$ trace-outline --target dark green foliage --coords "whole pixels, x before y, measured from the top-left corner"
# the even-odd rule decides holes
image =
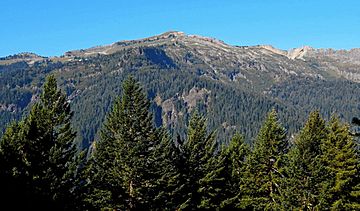
[[[285,184],[287,188],[284,203],[285,209],[299,209],[312,210],[317,209],[321,210],[325,209],[338,210],[355,210],[359,209],[359,156],[356,145],[351,135],[349,126],[341,123],[337,117],[332,117],[328,124],[321,118],[319,112],[312,112],[307,122],[296,139],[293,147],[288,156],[289,162],[286,168],[287,178]]]
[[[228,146],[223,145],[218,154],[209,160],[208,174],[200,181],[202,186],[199,192],[201,193],[201,199],[200,208],[211,209],[236,209],[242,195],[242,191],[240,188],[241,179],[245,167],[244,163],[249,151],[248,145],[244,143],[244,138],[237,133],[231,140]]]
[[[183,143],[179,137],[175,142],[167,136],[163,136],[164,138],[161,143],[157,148],[155,156],[156,161],[156,165],[158,169],[156,180],[156,196],[154,199],[153,203],[156,204],[157,209],[164,210],[174,210],[178,209],[180,205],[179,203],[184,200],[186,192],[184,190],[187,179],[186,177],[187,171],[186,165],[186,160],[184,156]]]
[[[358,152],[356,152],[356,146],[355,142],[350,134],[349,126],[341,123],[337,117],[333,116],[327,127],[328,132],[326,141],[322,144],[323,159],[329,173],[329,178],[327,182],[327,188],[324,190],[327,196],[328,203],[327,205],[333,210],[360,210],[359,168],[360,161]]]
[[[180,209],[196,209],[199,205],[201,208],[201,201],[202,181],[210,169],[211,167],[211,160],[214,154],[216,147],[214,136],[214,132],[208,133],[206,125],[206,119],[202,116],[197,113],[192,115],[190,120],[187,132],[187,138],[183,148],[184,151],[185,161],[184,177],[186,178],[184,185],[183,192],[185,197],[180,204]]]
[[[22,185],[17,191],[24,195],[24,199],[29,203],[19,205],[40,209],[48,207],[48,209],[61,207],[70,209],[72,205],[72,197],[71,192],[74,185],[75,175],[78,164],[75,157],[76,147],[74,143],[75,133],[71,128],[70,121],[72,114],[70,107],[65,95],[58,90],[54,76],[49,76],[46,81],[41,97],[40,102],[34,104],[31,109],[30,114],[21,121],[9,126],[6,133],[1,140],[1,161],[8,163],[6,167],[2,162],[1,167],[2,174],[6,177],[11,177],[11,180]],[[6,192],[10,190],[2,190]]]
[[[264,209],[269,210],[279,209],[281,206],[281,201],[283,194],[281,183],[284,177],[283,171],[285,166],[284,162],[286,153],[288,148],[288,143],[286,139],[286,131],[279,123],[275,110],[272,110],[268,115],[267,119],[262,127],[256,140],[255,139],[254,147],[247,160],[244,174],[242,176],[244,181],[242,182],[241,187],[244,196],[241,198],[240,206],[247,209],[262,210]]]
[[[359,113],[360,93],[360,84],[344,80],[321,80],[298,77],[290,78],[270,83],[274,79],[266,76],[247,78],[255,83],[251,86],[245,80],[235,81],[224,80],[219,75],[204,75],[204,73],[212,69],[201,60],[197,55],[185,48],[184,54],[172,55],[167,51],[170,46],[160,46],[158,47],[133,47],[117,51],[110,55],[96,55],[59,62],[51,59],[35,62],[32,66],[23,61],[9,65],[0,65],[0,134],[4,131],[5,125],[13,120],[18,120],[24,113],[28,113],[32,100],[39,95],[39,89],[47,73],[54,73],[58,79],[62,88],[69,96],[74,113],[73,121],[74,127],[78,133],[77,141],[80,148],[88,148],[94,140],[99,138],[99,131],[107,113],[111,110],[111,106],[122,91],[119,85],[129,73],[142,83],[151,101],[157,96],[161,97],[163,103],[167,100],[174,100],[175,112],[171,114],[164,109],[164,105],[158,106],[156,117],[163,122],[170,116],[175,119],[170,123],[165,125],[170,131],[171,136],[177,133],[185,134],[190,111],[189,107],[181,96],[188,94],[193,87],[200,89],[204,88],[210,92],[198,100],[196,107],[207,114],[209,129],[216,129],[218,138],[222,140],[228,140],[237,130],[243,134],[247,142],[257,135],[263,119],[274,106],[279,112],[279,117],[290,134],[298,131],[305,119],[303,114],[315,109],[320,109],[321,114],[328,119],[333,111],[337,111],[342,119],[346,121]],[[228,74],[242,73],[248,69],[241,66],[239,70],[228,69]],[[272,68],[279,68],[278,64],[268,64]],[[258,74],[259,71],[251,69],[252,74]],[[255,63],[251,60],[249,65]]]
[[[182,118],[169,119],[175,127],[190,118],[187,130],[183,124],[170,132],[183,131],[175,140],[165,127],[155,128],[150,108],[160,109],[160,106],[151,106],[138,82],[131,76],[123,82],[122,97],[116,99],[112,110],[108,115],[103,126],[98,140],[92,143],[87,160],[84,164],[84,151],[77,156],[74,141],[76,135],[71,126],[70,122],[72,115],[67,97],[58,90],[54,76],[49,76],[46,81],[43,91],[40,95],[40,101],[33,104],[28,115],[18,122],[10,123],[0,141],[0,190],[3,207],[13,209],[60,210],[240,210],[359,210],[360,180],[359,173],[360,167],[359,148],[353,138],[349,126],[340,122],[339,118],[333,117],[327,124],[321,117],[319,112],[313,112],[300,132],[288,142],[285,129],[280,123],[275,108],[270,112],[260,130],[251,151],[242,135],[236,134],[229,143],[215,134],[208,125],[203,113],[209,116],[217,114],[224,128],[223,134],[231,135],[229,122],[236,122],[236,117],[220,112],[220,107],[212,106],[210,110],[206,103],[200,103],[195,106],[199,111],[190,117],[185,112]],[[151,63],[176,68],[165,56],[162,61],[151,58]],[[249,106],[245,95],[238,94],[233,90],[232,95],[239,97],[243,103]],[[219,96],[215,93],[212,97],[222,102],[226,101],[226,96]],[[164,55],[162,51],[156,52],[150,51],[145,53],[148,58],[153,54]],[[181,111],[181,103],[173,101],[171,105]],[[183,81],[189,89],[197,81]],[[214,88],[211,84],[200,82],[202,88]],[[99,115],[107,110],[103,107],[101,111],[93,113],[89,118]],[[152,90],[148,92],[151,98],[155,98],[156,92]],[[257,123],[249,122],[250,128],[256,128]],[[264,103],[260,108],[267,108],[271,104]],[[232,108],[224,105],[225,113]],[[102,122],[95,118],[95,126]],[[212,119],[210,124],[216,126],[216,121]],[[187,137],[183,140],[181,135],[186,133]],[[160,127],[162,121],[158,121]]]
[[[298,78],[294,78],[293,80],[289,80],[275,85],[271,88],[271,95],[280,99],[286,104],[291,104],[296,110],[300,111],[298,114],[304,117],[313,110],[318,110],[324,118],[329,119],[335,110],[337,111],[343,121],[350,121],[354,114],[359,114],[360,111],[358,106],[360,102],[358,97],[360,90],[359,88],[360,84],[344,80],[318,80],[312,79],[302,80]],[[304,123],[306,119],[301,118]]]
[[[327,184],[326,183],[330,175],[322,159],[323,153],[321,147],[327,139],[327,132],[325,122],[320,116],[319,112],[316,111],[311,113],[308,120],[298,136],[296,137],[294,146],[289,153],[289,162],[287,169],[288,178],[286,184],[287,190],[285,195],[287,199],[283,201],[288,204],[286,204],[287,209],[303,209],[307,210],[320,209],[324,209],[326,206],[327,196],[322,191]]]
[[[23,152],[23,143],[22,143],[20,131],[22,126],[15,122],[8,126],[0,142],[0,196],[2,200],[2,206],[7,207],[11,207],[15,208],[20,209],[22,205],[15,203],[17,198],[22,199],[22,203],[31,203],[27,198],[27,194],[26,181],[23,172],[25,172],[27,167]]]
[[[146,98],[137,82],[131,77],[123,83],[123,94],[122,98],[117,100],[112,111],[107,118],[105,125],[101,132],[101,139],[95,146],[94,153],[92,159],[93,164],[91,166],[93,174],[90,179],[94,190],[92,191],[90,200],[93,200],[96,208],[127,209],[142,209],[149,208],[153,199],[154,177],[156,172],[153,167],[154,163],[154,152],[161,139],[159,132],[156,130],[152,123],[152,117],[149,112],[149,102]]]

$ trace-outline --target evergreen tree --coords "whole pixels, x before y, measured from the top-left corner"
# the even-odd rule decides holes
[[[232,139],[228,147],[225,152],[226,157],[224,164],[226,166],[230,164],[231,168],[231,174],[229,186],[227,190],[226,196],[226,200],[222,201],[221,207],[226,209],[229,208],[231,209],[238,208],[240,204],[243,191],[240,187],[244,178],[244,173],[246,165],[246,160],[250,152],[249,145],[244,142],[244,138],[237,133]]]
[[[196,113],[191,116],[187,133],[187,139],[184,145],[185,166],[186,170],[185,175],[186,180],[184,184],[183,192],[184,196],[184,200],[180,204],[180,209],[195,209],[200,206],[201,198],[199,191],[201,191],[201,187],[200,185],[201,181],[206,175],[209,171],[209,163],[213,156],[216,146],[214,136],[214,131],[208,134],[206,124],[206,119],[202,116]]]
[[[93,188],[92,194],[87,201],[94,201],[95,207],[100,208],[123,209],[150,209],[155,195],[154,191],[155,187],[154,180],[156,173],[156,169],[154,169],[154,152],[161,139],[160,134],[153,125],[152,120],[152,116],[149,112],[149,102],[143,93],[139,84],[130,76],[123,84],[123,95],[121,99],[116,100],[112,111],[107,118],[101,133],[100,141],[96,145],[92,160],[91,175],[90,181]]]
[[[200,182],[201,186],[200,190],[201,196],[201,201],[200,208],[211,209],[235,209],[237,204],[239,204],[241,195],[240,182],[244,168],[244,163],[249,150],[248,145],[244,143],[244,138],[237,133],[231,140],[228,146],[223,145],[218,155],[209,160],[209,165],[208,169],[210,170]]]
[[[27,166],[26,160],[23,153],[24,149],[22,142],[21,137],[20,131],[22,127],[22,122],[14,122],[8,126],[0,141],[0,195],[2,203],[2,207],[7,207],[13,209],[20,209],[27,206],[25,205],[29,203],[27,199],[26,195],[28,191],[26,185],[25,174]],[[20,199],[23,203],[17,203]]]
[[[356,210],[360,209],[360,204],[359,173],[359,156],[356,151],[356,145],[351,135],[349,126],[341,123],[337,117],[333,116],[328,126],[328,135],[326,140],[322,145],[323,155],[323,159],[329,173],[328,176],[326,189],[324,190],[328,200],[328,206],[333,210]]]
[[[327,137],[327,132],[325,122],[320,116],[319,112],[317,111],[311,113],[304,127],[296,138],[295,141],[294,146],[290,151],[288,155],[289,161],[286,171],[288,177],[286,181],[286,194],[284,194],[285,198],[283,202],[285,209],[300,209],[305,210],[324,209],[326,206],[326,195],[322,194],[322,189],[326,186],[325,182],[329,175],[322,160],[323,153],[321,148]]]
[[[156,184],[157,186],[157,195],[154,200],[154,204],[157,205],[156,209],[161,210],[176,210],[180,207],[179,202],[183,201],[185,197],[184,190],[185,185],[186,181],[186,175],[187,171],[185,163],[186,163],[183,151],[183,142],[179,136],[177,137],[177,141],[175,142],[166,134],[161,144],[157,148],[155,158],[158,171],[156,178],[157,180]]]
[[[285,157],[288,147],[288,143],[286,139],[286,130],[279,124],[275,110],[272,110],[268,115],[266,120],[260,131],[258,136],[254,144],[254,147],[247,160],[246,167],[243,177],[244,181],[240,188],[244,193],[240,203],[240,206],[247,209],[252,209],[259,210],[268,209],[272,210],[281,208],[281,201],[283,194],[283,190],[281,184],[284,179],[284,173],[283,175]]]
[[[64,93],[58,90],[55,77],[52,75],[46,78],[43,91],[40,98],[40,102],[35,103],[32,107],[29,116],[26,117],[18,124],[11,125],[8,131],[9,136],[4,136],[1,146],[2,155],[8,158],[7,155],[16,155],[19,157],[15,160],[9,160],[9,165],[14,165],[11,169],[17,169],[16,174],[17,182],[23,184],[26,197],[22,200],[27,200],[30,204],[23,205],[32,208],[43,209],[41,208],[61,209],[66,208],[70,209],[72,199],[71,195],[74,182],[77,165],[75,156],[76,152],[76,148],[74,141],[76,134],[72,129],[70,122],[72,115],[69,104]],[[21,157],[21,162],[18,161]]]

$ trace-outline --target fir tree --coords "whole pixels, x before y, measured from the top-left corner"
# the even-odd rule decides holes
[[[201,185],[200,187],[201,180],[205,177],[209,170],[209,163],[213,156],[216,146],[214,136],[214,131],[208,134],[206,124],[206,119],[202,116],[196,113],[191,117],[189,124],[187,138],[186,142],[184,144],[184,155],[186,160],[185,167],[187,170],[185,173],[186,180],[183,188],[184,194],[184,199],[182,203],[180,203],[180,209],[195,209],[200,206],[201,196],[199,192],[201,191]]]
[[[317,111],[311,113],[304,127],[296,138],[293,148],[290,151],[288,155],[289,161],[286,171],[288,177],[286,181],[286,194],[284,194],[285,198],[283,202],[285,209],[300,209],[305,210],[324,209],[326,206],[326,196],[321,191],[326,184],[324,182],[328,177],[328,173],[322,160],[323,153],[321,148],[327,137],[327,132],[325,122],[320,116],[319,112]]]
[[[242,135],[236,134],[231,140],[228,146],[223,145],[218,155],[209,160],[209,171],[204,178],[200,180],[201,189],[200,187],[201,199],[200,208],[211,209],[235,209],[237,204],[239,204],[241,195],[240,182],[244,168],[244,163],[249,150],[248,145],[244,143]]]
[[[13,209],[21,209],[26,206],[30,202],[27,198],[26,194],[28,192],[25,179],[26,175],[24,172],[26,172],[27,164],[23,151],[24,151],[23,143],[20,131],[22,127],[21,122],[12,122],[7,128],[0,141],[0,196],[2,200],[2,207],[7,207]],[[17,203],[20,199],[22,203]]]
[[[153,125],[152,120],[152,116],[149,112],[149,102],[144,95],[140,86],[131,76],[123,83],[123,95],[121,99],[116,100],[112,111],[107,118],[101,133],[101,137],[93,155],[92,168],[93,175],[90,179],[93,187],[94,187],[91,200],[96,199],[95,202],[99,208],[124,209],[150,209],[154,196],[154,178],[156,174],[156,169],[154,169],[154,153],[155,149],[161,140],[159,133]]]
[[[183,151],[183,142],[179,135],[175,143],[168,135],[164,135],[162,142],[157,148],[155,156],[157,168],[158,170],[156,178],[156,183],[157,187],[156,196],[153,203],[157,205],[156,209],[161,210],[177,210],[180,206],[179,202],[183,201],[185,197],[184,190],[185,185],[186,181],[186,175],[187,171],[185,163],[186,163]]]
[[[286,139],[286,130],[279,124],[275,110],[272,110],[268,115],[266,120],[260,131],[258,136],[254,144],[254,147],[247,160],[245,172],[243,177],[244,181],[241,186],[241,189],[244,193],[240,203],[241,208],[260,210],[267,209],[273,210],[276,209],[280,209],[283,192],[281,185],[284,175],[283,173],[285,156],[288,148],[288,143]]]
[[[230,164],[231,168],[231,176],[228,183],[229,187],[228,187],[226,195],[226,199],[221,203],[221,208],[230,209],[238,208],[240,204],[243,191],[240,187],[244,176],[245,166],[246,160],[250,152],[249,145],[244,142],[244,138],[237,133],[232,139],[228,147],[225,151],[226,158],[224,164],[226,166]]]
[[[3,155],[10,154],[18,154],[22,162],[10,161],[11,165],[17,165],[12,168],[18,170],[16,174],[20,175],[18,182],[24,184],[24,188],[27,195],[25,200],[29,201],[29,207],[41,209],[43,208],[62,209],[66,207],[70,209],[72,199],[71,195],[74,184],[75,174],[77,165],[75,156],[76,152],[76,148],[74,141],[76,134],[72,129],[70,121],[72,116],[69,103],[67,101],[66,96],[57,87],[55,76],[51,75],[46,80],[43,91],[41,95],[40,102],[35,103],[32,107],[29,115],[22,120],[19,124],[10,126],[11,136],[4,136],[2,151]],[[16,148],[5,148],[6,144],[8,146],[16,146]],[[10,151],[17,150],[18,152]],[[10,138],[15,136],[16,138]]]
[[[360,195],[358,175],[359,175],[359,156],[356,151],[356,145],[351,135],[349,126],[341,123],[337,117],[333,116],[328,126],[328,133],[326,141],[322,145],[324,165],[326,165],[328,174],[327,185],[324,190],[328,201],[328,206],[333,210],[356,210],[360,209]]]

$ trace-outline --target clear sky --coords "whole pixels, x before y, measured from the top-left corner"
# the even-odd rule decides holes
[[[165,0],[161,1],[155,0],[58,0],[0,0],[0,7],[0,57],[21,52],[32,52],[46,56],[60,55],[67,51],[112,43],[118,41],[142,38],[162,33],[171,30],[182,31],[188,34],[196,34],[218,38],[230,44],[237,45],[247,45],[270,44],[278,48],[285,49],[308,45],[318,48],[326,48],[347,49],[360,47],[360,0],[227,0]]]

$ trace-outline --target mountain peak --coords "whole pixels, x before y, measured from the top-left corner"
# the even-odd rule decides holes
[[[169,38],[170,37],[174,37],[185,36],[185,33],[180,31],[167,31],[169,32],[165,32],[157,36],[160,37],[165,37]]]

